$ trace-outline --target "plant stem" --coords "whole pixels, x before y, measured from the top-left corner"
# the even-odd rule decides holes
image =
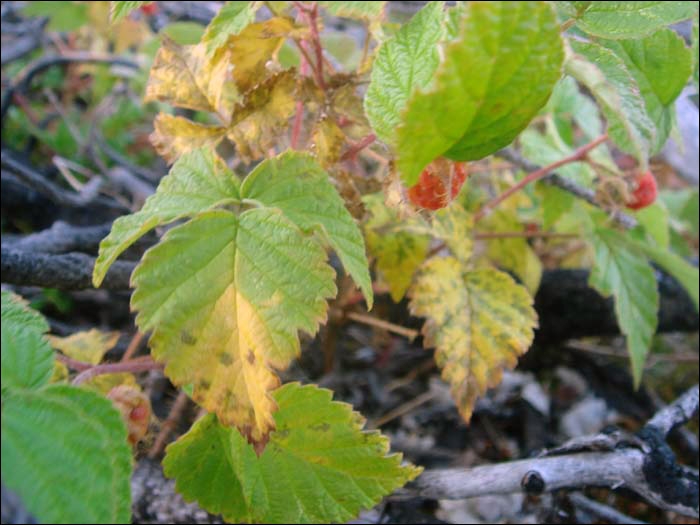
[[[318,7],[315,1],[309,7],[300,2],[293,2],[301,14],[305,17],[309,26],[311,39],[310,40],[315,52],[316,58],[314,70],[314,76],[319,88],[324,92],[326,88],[323,74],[323,52],[321,44],[317,21],[318,15]]]
[[[112,363],[96,365],[84,370],[74,378],[72,385],[78,385],[99,375],[124,372],[140,372],[152,370],[162,369],[164,365],[156,362],[149,356],[143,356],[145,357],[133,359],[125,362]]]
[[[504,192],[485,204],[474,216],[475,223],[482,219],[494,208],[509,197],[516,193],[529,184],[544,177],[561,166],[574,162],[583,160],[591,150],[606,141],[608,137],[606,133],[578,149],[570,155],[537,170],[529,174],[516,184],[511,187]]]
[[[577,238],[579,235],[571,233],[551,232],[536,231],[532,232],[475,232],[474,239],[479,240],[503,239],[514,238]]]
[[[419,335],[418,331],[388,322],[368,315],[355,312],[346,312],[345,317],[354,321],[373,326],[401,335],[412,341],[414,339]]]
[[[302,100],[298,100],[296,103],[296,110],[290,143],[291,149],[297,149],[303,121],[304,104]],[[302,52],[300,58],[300,72],[303,77],[309,73],[309,66],[308,55],[306,52],[304,41],[296,41],[299,47]]]
[[[376,135],[372,133],[363,138],[352,146],[341,156],[340,160],[342,161],[354,159],[355,156],[362,150],[373,143],[376,139]]]

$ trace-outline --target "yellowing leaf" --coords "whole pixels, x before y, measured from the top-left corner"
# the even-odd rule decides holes
[[[446,245],[455,257],[464,264],[468,265],[473,253],[473,244],[472,240],[473,220],[470,214],[458,203],[454,202],[449,206],[440,210],[435,213],[433,223],[433,232],[435,236],[444,241]]]
[[[96,329],[78,332],[66,337],[51,336],[47,336],[52,347],[57,349],[67,356],[73,359],[91,364],[96,366],[100,362],[107,351],[114,347],[119,338],[119,332],[115,331],[111,332],[102,332]]]
[[[204,44],[189,46],[180,46],[168,37],[163,36],[162,44],[154,60],[146,88],[144,101],[156,100],[191,109],[216,112],[223,118],[227,115],[230,105],[225,96],[225,90],[230,92],[231,86],[227,79],[231,56],[228,48],[222,48],[211,57],[207,55]]]
[[[468,421],[471,416],[476,398],[500,382],[503,370],[515,368],[518,357],[526,352],[533,340],[537,317],[532,305],[533,301],[525,288],[519,285],[507,274],[493,269],[466,271],[455,257],[431,259],[424,267],[410,293],[411,299],[410,307],[413,314],[427,318],[423,331],[426,347],[436,347],[436,362],[442,370],[442,378],[448,382],[460,414]]]
[[[286,17],[277,17],[258,23],[250,24],[237,35],[230,38],[228,46],[232,50],[233,76],[236,84],[242,93],[246,92],[267,78],[270,73],[266,67],[267,63],[279,49],[283,43],[285,38],[296,31],[293,20]]]
[[[225,44],[230,36],[237,34],[255,19],[255,13],[261,2],[253,2],[231,1],[225,3],[217,14],[210,22],[202,39],[207,45],[208,52],[213,52]]]
[[[373,194],[365,197],[364,202],[372,216],[365,225],[365,235],[368,248],[370,252],[376,259],[376,267],[382,279],[388,286],[392,300],[399,303],[412,282],[414,273],[424,261],[428,253],[430,241],[429,235],[423,235],[410,231],[410,227],[418,224],[419,218],[409,218],[401,221],[396,210],[389,208],[385,205],[381,194]]]
[[[288,70],[273,76],[253,88],[244,97],[234,108],[229,130],[228,136],[236,145],[239,156],[246,161],[257,159],[265,156],[269,148],[279,145],[281,134],[288,129],[288,121],[295,109],[296,95],[296,82],[294,70]]]
[[[208,126],[197,123],[182,117],[170,115],[165,113],[159,113],[154,122],[155,129],[149,138],[157,152],[169,163],[175,162],[180,156],[193,150],[203,147],[215,148],[225,135],[227,128],[220,126]]]
[[[140,388],[134,375],[130,373],[112,373],[108,374],[101,374],[92,378],[81,384],[81,387],[90,388],[103,394],[106,394],[115,387],[123,385],[136,388]]]
[[[315,155],[321,166],[328,167],[335,163],[339,160],[341,149],[345,141],[345,136],[334,120],[323,116],[315,125],[312,134],[312,139]]]
[[[177,385],[194,383],[193,399],[207,409],[216,413],[222,423],[235,426],[261,450],[275,424],[272,415],[277,405],[268,393],[280,384],[271,368],[284,369],[299,352],[298,329],[313,335],[326,317],[326,299],[335,295],[334,271],[326,262],[325,252],[316,240],[303,236],[299,229],[278,211],[270,208],[254,208],[238,216],[224,209],[201,212],[195,219],[168,232],[159,244],[149,250],[131,277],[136,288],[132,298],[132,307],[139,312],[136,321],[142,331],[153,330],[151,345],[153,357],[166,363],[166,374]]]

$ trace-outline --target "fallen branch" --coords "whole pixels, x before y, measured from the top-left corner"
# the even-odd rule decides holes
[[[668,430],[688,420],[698,410],[698,388],[697,384],[671,405],[658,412],[631,441],[614,440],[607,434],[576,439],[573,445],[560,447],[556,452],[572,450],[566,453],[483,466],[426,471],[405,489],[409,493],[435,499],[461,499],[485,495],[506,494],[523,491],[536,494],[564,489],[577,489],[588,487],[624,488],[633,491],[650,503],[662,509],[698,518],[698,472],[677,464],[672,452],[663,439]],[[611,443],[609,450],[599,451],[601,443]],[[587,441],[593,450],[584,450]]]

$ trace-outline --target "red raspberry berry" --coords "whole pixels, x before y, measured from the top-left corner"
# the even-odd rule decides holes
[[[142,13],[148,16],[152,16],[156,14],[158,11],[158,7],[156,3],[152,2],[144,5],[139,8]]]
[[[634,190],[630,199],[627,203],[627,207],[630,209],[637,210],[648,206],[655,201],[658,193],[657,183],[653,175],[649,170],[637,177],[637,186]]]
[[[410,201],[417,206],[432,210],[444,208],[457,196],[467,176],[465,164],[451,161],[440,157],[427,166],[420,175],[419,182],[407,190]]]

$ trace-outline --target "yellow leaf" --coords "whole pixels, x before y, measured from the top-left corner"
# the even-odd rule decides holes
[[[174,163],[181,155],[204,146],[216,147],[226,133],[226,128],[219,126],[207,126],[193,122],[185,118],[164,113],[159,113],[154,122],[155,131],[149,137],[151,142],[158,153],[165,158],[168,163]]]
[[[88,331],[78,332],[67,337],[47,336],[51,345],[70,358],[95,365],[101,361],[105,353],[114,346],[119,338],[119,332],[102,332],[96,329],[92,329]]]
[[[296,86],[295,71],[291,69],[277,74],[256,86],[244,96],[242,100],[235,106],[229,130],[228,137],[236,144],[239,155],[245,162],[263,157],[269,148],[279,145],[282,133],[288,129],[288,121],[294,112],[296,99]]]
[[[229,75],[228,70],[231,60],[231,51],[225,47],[221,48],[211,57],[207,55],[205,45],[181,46],[163,34],[162,44],[154,60],[147,85],[144,100],[149,101],[157,100],[185,108],[215,112],[225,121],[231,106],[231,83],[227,81]]]
[[[473,220],[471,215],[460,205],[455,201],[451,205],[436,212],[433,218],[433,234],[444,242],[454,256],[465,265],[468,265],[473,253],[473,244],[472,240]]]
[[[50,381],[52,383],[63,382],[67,380],[69,376],[69,371],[66,365],[62,361],[55,360],[54,365],[53,372]]]
[[[537,316],[532,306],[533,300],[525,288],[519,285],[506,273],[493,269],[466,270],[455,257],[432,258],[424,267],[411,291],[411,313],[427,318],[423,328],[425,347],[436,347],[436,362],[442,370],[442,378],[448,383],[460,414],[468,421],[471,416],[476,398],[500,382],[503,370],[515,368],[518,357],[527,351],[534,337],[533,329],[537,326]]]
[[[334,120],[344,122],[343,131],[347,136],[353,139],[358,140],[372,132],[371,127],[365,115],[363,98],[357,94],[357,77],[353,75],[335,75],[330,81],[327,95]]]
[[[333,119],[324,116],[316,122],[312,133],[313,151],[317,159],[322,166],[327,168],[339,160],[341,149],[345,141],[345,135]]]
[[[124,372],[120,373],[101,374],[90,379],[84,382],[81,386],[93,389],[103,394],[107,394],[111,390],[116,387],[123,385],[140,389],[133,374]]]
[[[393,302],[400,302],[411,283],[414,274],[427,256],[430,240],[428,235],[417,234],[406,230],[413,226],[418,225],[419,218],[411,218],[400,220],[396,210],[387,207],[383,202],[382,195],[378,194],[365,196],[364,201],[372,216],[365,226],[365,236],[368,248],[372,256],[376,258],[376,266],[381,278],[388,285]]]
[[[267,64],[277,52],[282,45],[286,37],[299,32],[291,18],[283,17],[275,17],[263,22],[250,24],[237,35],[230,37],[228,46],[232,52],[232,61],[234,65],[233,76],[236,84],[242,93],[247,91],[266,79],[272,73],[267,68]]]

